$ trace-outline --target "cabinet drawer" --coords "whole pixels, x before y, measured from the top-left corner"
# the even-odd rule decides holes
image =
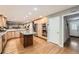
[[[8,37],[7,38],[8,40],[12,38],[11,36],[12,36],[11,32],[7,32]]]

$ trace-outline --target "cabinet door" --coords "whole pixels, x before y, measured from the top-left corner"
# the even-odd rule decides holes
[[[8,36],[6,32],[5,37],[6,42],[8,40]]]
[[[7,40],[9,40],[9,32],[7,32]]]
[[[2,18],[2,26],[5,27],[5,20],[6,19]]]
[[[6,23],[6,19],[7,21],[6,16],[5,18],[2,14],[0,17],[0,27],[6,27],[7,26]]]
[[[15,37],[20,37],[20,33],[19,32],[15,32]]]
[[[4,20],[4,25],[3,23],[4,27],[7,27],[6,21],[7,21],[5,17]]]
[[[15,38],[15,31],[12,31],[11,33],[10,31],[11,39]]]
[[[0,54],[2,51],[2,37],[0,37]]]
[[[0,17],[0,27],[2,27],[2,22],[3,24],[2,20],[2,17]]]
[[[12,33],[11,32],[7,32],[8,38],[8,40],[12,38]]]
[[[23,46],[24,43],[24,35],[20,33],[20,41]]]
[[[30,46],[33,45],[33,35],[24,35],[24,47]]]

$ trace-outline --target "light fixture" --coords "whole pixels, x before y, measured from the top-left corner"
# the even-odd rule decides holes
[[[34,11],[37,11],[38,9],[39,8],[34,8]]]
[[[41,18],[44,16],[39,16]]]

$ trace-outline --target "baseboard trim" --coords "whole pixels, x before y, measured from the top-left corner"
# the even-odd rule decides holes
[[[79,36],[69,36],[72,37],[79,38]]]
[[[45,40],[46,41],[48,40],[44,38],[36,35],[34,36]]]

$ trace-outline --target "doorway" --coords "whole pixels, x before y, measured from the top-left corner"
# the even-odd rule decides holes
[[[65,35],[68,36],[68,38],[66,38],[65,42],[64,42],[64,47],[68,47],[68,48],[71,48],[72,50],[75,50],[76,52],[79,52],[79,13],[73,13],[73,14],[69,14],[69,15],[64,16],[64,20],[66,24],[65,24]],[[66,33],[67,31],[68,33]],[[68,27],[66,28],[66,27]],[[67,29],[67,30],[66,30]]]

